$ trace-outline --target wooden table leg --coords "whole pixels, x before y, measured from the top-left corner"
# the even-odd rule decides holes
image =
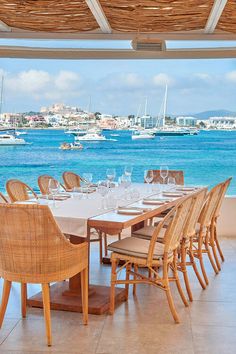
[[[60,310],[70,311],[75,312],[82,312],[81,280],[80,274],[76,274],[76,275],[69,279],[69,281],[65,281],[56,283],[50,286],[50,303],[51,309]],[[110,287],[106,286],[94,285],[89,285],[89,314],[95,314],[100,315],[108,311],[109,307],[110,299]],[[40,292],[27,300],[27,304],[32,307],[38,307],[42,308],[43,304],[42,299],[42,293]],[[116,303],[120,303],[126,300],[125,295],[125,288],[116,288]],[[87,239],[79,237],[70,235],[70,241],[74,244],[78,244],[83,242]]]

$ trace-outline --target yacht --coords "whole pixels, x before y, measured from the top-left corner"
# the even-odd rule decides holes
[[[81,136],[77,136],[75,137],[75,141],[104,141],[108,140],[105,136],[100,134],[96,133],[87,132],[85,135]]]
[[[18,136],[23,135],[27,135],[27,132],[25,131],[15,131],[15,135]]]
[[[14,135],[6,134],[1,134],[0,137],[0,146],[10,146],[21,145],[25,145],[27,144],[24,139],[15,137]]]
[[[132,140],[150,139],[154,139],[156,137],[151,133],[150,133],[143,131],[134,131],[132,134]]]

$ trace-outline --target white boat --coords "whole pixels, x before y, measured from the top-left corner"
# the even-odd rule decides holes
[[[148,139],[153,139],[156,137],[152,134],[148,133],[144,131],[135,131],[132,135],[132,140]]]
[[[27,132],[23,131],[15,131],[15,135],[18,136],[23,135],[27,135]]]
[[[10,146],[21,145],[25,145],[27,144],[24,139],[15,137],[14,135],[6,134],[1,134],[0,137],[0,146]]]
[[[79,128],[75,128],[77,129],[67,130],[63,133],[68,134],[70,134],[76,136],[81,136],[86,135],[87,131]]]
[[[77,136],[75,137],[75,141],[104,141],[108,140],[105,136],[97,133],[89,133],[89,132],[85,135],[81,136]]]

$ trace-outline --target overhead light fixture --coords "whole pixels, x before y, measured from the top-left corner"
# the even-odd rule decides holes
[[[149,39],[134,39],[132,42],[132,48],[137,51],[164,51],[166,50],[166,46],[165,41],[161,40]]]

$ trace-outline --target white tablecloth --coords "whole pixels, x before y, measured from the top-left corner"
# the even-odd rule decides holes
[[[98,215],[106,213],[109,210],[101,210],[102,201],[102,197],[96,192],[89,194],[89,199],[84,195],[82,199],[79,198],[78,194],[74,193],[73,198],[68,199],[64,201],[56,201],[56,207],[53,207],[53,203],[50,201],[49,205],[54,216],[60,228],[63,233],[69,234],[77,236],[86,237],[87,235],[87,223],[88,219]],[[149,195],[160,193],[160,188],[164,188],[162,187],[153,185],[139,184],[133,183],[130,189],[136,190],[139,194],[139,198],[135,198],[139,200]],[[127,200],[124,198],[125,192],[123,188],[118,187],[110,191],[114,197],[117,201],[118,205],[127,205],[133,203],[135,199],[131,199]],[[169,186],[164,186],[165,190],[169,188]]]

